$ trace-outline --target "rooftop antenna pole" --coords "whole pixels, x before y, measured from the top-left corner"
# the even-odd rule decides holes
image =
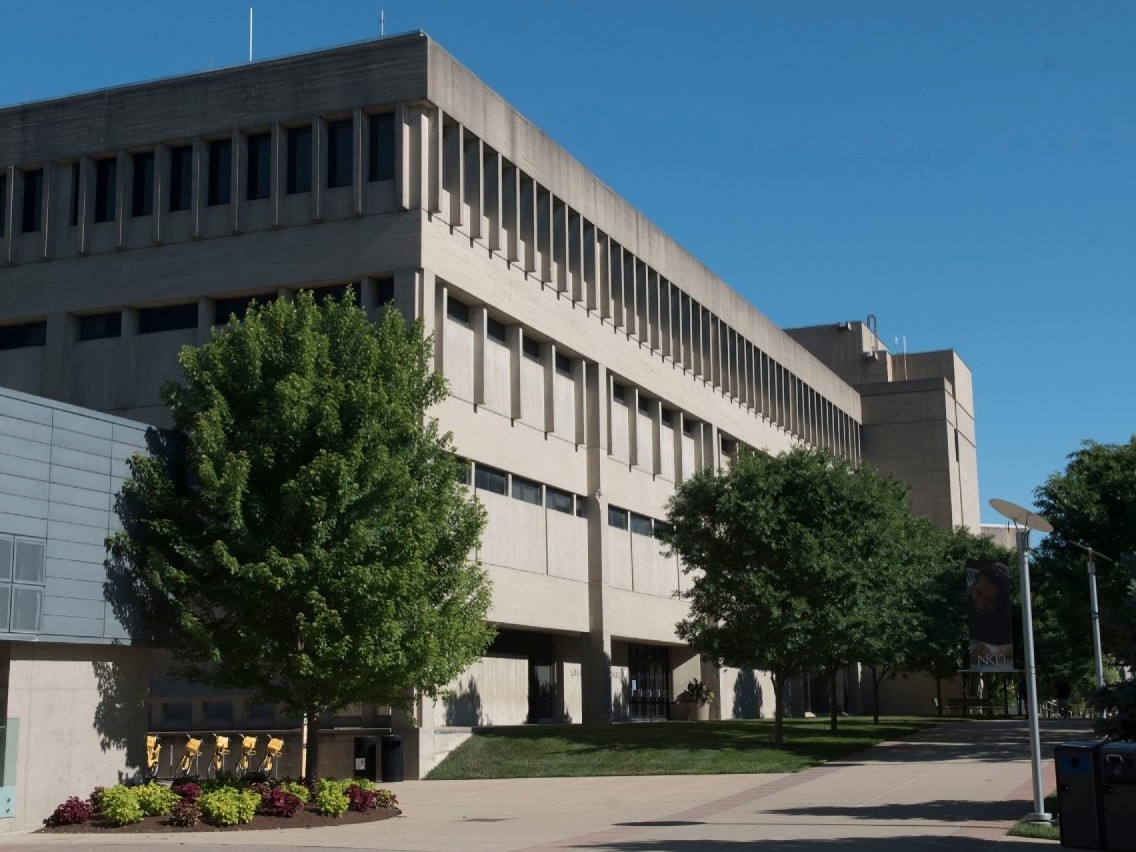
[[[253,9],[251,6],[249,9],[249,60],[250,64],[253,60]]]
[[[385,37],[385,10],[380,10],[380,37]]]
[[[904,381],[908,379],[907,373],[907,342],[905,334],[902,338],[903,366]]]

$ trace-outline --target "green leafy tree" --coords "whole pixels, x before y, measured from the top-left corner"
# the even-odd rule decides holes
[[[1054,533],[1043,538],[1032,561],[1031,578],[1035,634],[1038,656],[1051,676],[1086,687],[1094,681],[1091,615],[1085,553],[1070,543],[1085,543],[1111,559],[1096,559],[1096,566],[1102,624],[1102,643],[1105,654],[1120,661],[1130,638],[1124,615],[1131,577],[1123,562],[1124,555],[1136,552],[1136,435],[1124,444],[1104,444],[1086,440],[1069,458],[1064,470],[1053,473],[1035,492],[1035,502],[1040,512],[1054,525]]]
[[[968,560],[1000,560],[1011,566],[1015,565],[1013,554],[990,539],[960,527],[948,532],[932,528],[925,551],[924,566],[913,600],[915,607],[915,624],[904,667],[909,670],[927,672],[935,681],[938,713],[943,714],[942,680],[959,672],[968,657],[965,569]]]
[[[186,379],[162,390],[177,433],[152,434],[152,454],[135,456],[119,502],[125,530],[108,540],[117,578],[129,587],[117,597],[139,606],[151,625],[167,621],[177,629],[173,650],[177,674],[218,687],[249,689],[257,701],[278,702],[306,715],[309,728],[308,774],[316,773],[321,716],[358,701],[409,707],[413,689],[432,696],[483,652],[493,635],[485,620],[490,601],[489,581],[470,558],[485,524],[484,511],[463,488],[449,438],[426,413],[446,394],[444,380],[429,368],[430,345],[419,324],[409,326],[391,309],[373,326],[349,298],[318,305],[308,292],[251,309],[243,320],[233,319],[201,348],[184,347],[178,357]]]
[[[893,539],[907,511],[903,486],[884,480],[868,468],[857,468],[825,451],[797,449],[777,457],[742,450],[726,472],[703,470],[680,485],[668,505],[668,528],[662,539],[693,576],[692,587],[682,594],[690,603],[690,615],[676,626],[678,635],[718,664],[769,671],[774,685],[775,742],[783,742],[783,694],[786,680],[812,666],[824,667],[834,688],[835,672],[862,651],[891,590],[901,548]],[[835,688],[831,689],[831,725],[836,726]]]

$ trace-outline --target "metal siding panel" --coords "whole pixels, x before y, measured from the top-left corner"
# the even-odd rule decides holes
[[[0,474],[0,493],[36,500],[50,500],[49,486],[46,481],[7,474]]]
[[[35,460],[8,454],[0,453],[0,473],[29,479],[35,481],[48,482],[50,478],[50,466],[47,459]]]
[[[93,508],[72,505],[56,502],[52,502],[48,508],[48,519],[52,524],[59,523],[78,525],[98,529],[105,533],[107,529],[109,520],[109,513],[105,504],[101,507]],[[104,501],[109,501],[109,496],[104,494],[103,497]],[[51,534],[55,534],[53,529]]]
[[[42,424],[0,415],[0,445],[6,442],[8,438],[18,438],[39,443],[50,443],[50,430]]]
[[[111,457],[113,444],[109,438],[63,429],[57,427],[52,431],[51,444],[56,447],[77,451],[107,458]]]
[[[51,521],[48,525],[48,536],[54,541],[104,546],[107,531],[105,524],[101,527],[96,527],[78,524]]]
[[[69,467],[53,465],[51,469],[51,482],[103,492],[109,491],[109,473],[96,473]]]
[[[52,446],[51,461],[53,468],[64,467],[104,474],[110,476],[110,456],[98,455],[57,446]]]
[[[42,518],[32,518],[0,512],[0,532],[8,534],[40,538],[47,538],[47,520]]]
[[[50,537],[47,542],[47,557],[49,561],[56,558],[93,564],[102,565],[106,557],[105,542],[97,545],[58,540]]]
[[[103,562],[94,562],[55,558],[48,557],[46,561],[46,573],[49,587],[54,590],[53,581],[77,581],[91,583],[98,583],[100,587],[99,597],[102,598],[102,584],[106,581],[105,566]]]
[[[45,596],[43,607],[44,618],[49,615],[102,620],[106,601],[103,598],[101,584],[66,582],[69,588],[77,592],[87,592],[87,594],[72,596],[68,595],[60,596],[50,593]],[[87,585],[95,588],[86,590]]]
[[[52,424],[56,430],[65,430],[99,437],[110,440],[112,433],[113,424],[107,421],[73,412],[55,409],[53,413]]]
[[[41,638],[51,637],[64,640],[68,637],[104,637],[104,619],[78,618],[71,616],[52,616],[44,615],[41,622]]]
[[[62,505],[108,511],[111,504],[111,497],[107,490],[100,489],[95,490],[64,485],[54,482],[47,487],[47,496],[53,505]],[[0,490],[4,487],[1,479],[0,480]]]
[[[0,393],[0,417],[11,417],[38,423],[50,427],[52,410],[45,406],[22,400]]]
[[[45,500],[9,494],[0,491],[0,515],[4,513],[39,519],[47,518],[49,511],[49,503]]]
[[[117,423],[112,426],[112,440],[114,444],[113,451],[116,457],[122,457],[117,454],[124,452],[123,447],[146,449],[146,435],[150,427],[132,427]]]
[[[4,448],[2,454],[19,458],[45,462],[50,461],[51,448],[48,443],[15,437],[6,437],[0,447]]]

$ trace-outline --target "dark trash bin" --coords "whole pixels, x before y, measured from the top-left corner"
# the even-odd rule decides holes
[[[377,737],[373,736],[354,737],[354,777],[368,779],[372,781],[378,780],[377,769]]]
[[[1055,746],[1054,753],[1059,809],[1060,844],[1064,847],[1097,850],[1105,849],[1104,840],[1102,788],[1098,758],[1102,743],[1091,741],[1071,741]]]
[[[404,757],[402,736],[394,734],[383,736],[381,742],[381,781],[386,782],[400,782],[404,780]]]
[[[1101,847],[1112,852],[1136,852],[1136,742],[1105,743],[1100,750],[1099,757],[1103,794],[1103,814],[1105,845]]]

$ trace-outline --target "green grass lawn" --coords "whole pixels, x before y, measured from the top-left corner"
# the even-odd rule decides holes
[[[1046,797],[1044,808],[1053,815],[1054,822],[1036,824],[1028,822],[1024,819],[1020,820],[1009,832],[1010,835],[1037,839],[1060,840],[1060,830],[1057,822],[1059,815],[1059,800],[1055,791]]]
[[[523,777],[561,777],[614,775],[777,773],[799,771],[933,725],[936,719],[915,717],[891,717],[874,726],[870,718],[841,718],[837,735],[828,732],[828,719],[785,719],[785,746],[773,746],[773,720],[646,723],[605,725],[542,725],[498,727],[479,730],[429,773],[429,780],[455,780]]]

